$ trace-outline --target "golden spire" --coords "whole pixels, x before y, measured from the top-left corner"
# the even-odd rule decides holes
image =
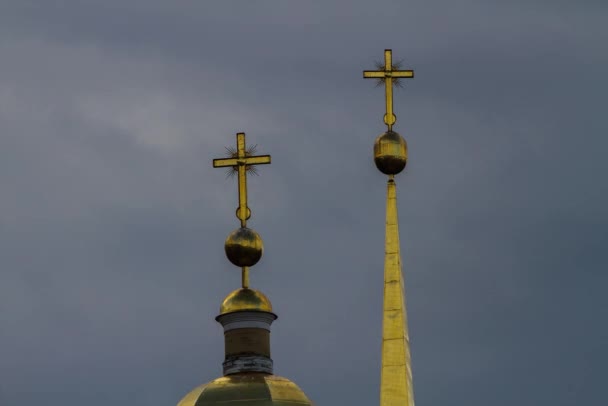
[[[237,146],[236,150],[228,149],[232,155],[228,158],[213,159],[213,168],[229,167],[238,174],[238,182],[239,206],[236,211],[236,217],[240,220],[241,228],[236,230],[229,235],[225,243],[225,247],[226,255],[233,264],[242,268],[242,288],[249,288],[249,267],[255,265],[259,260],[263,252],[263,243],[261,237],[254,231],[246,227],[247,221],[251,216],[251,212],[247,204],[247,172],[254,170],[253,165],[266,164],[271,164],[271,159],[270,155],[253,156],[252,154],[256,147],[246,147],[245,133],[237,133]]]
[[[392,87],[397,78],[413,78],[413,71],[394,69],[391,50],[385,50],[385,63],[380,71],[363,71],[364,78],[377,78],[385,83],[386,95],[386,113],[383,119],[389,130],[377,138],[374,145],[374,160],[378,169],[389,177],[387,188],[386,224],[385,245],[383,317],[382,352],[380,399],[380,406],[414,406],[411,365],[404,286],[401,263],[398,222],[395,176],[405,168],[407,161],[407,144],[401,136],[391,129],[397,118],[393,113],[392,98]]]

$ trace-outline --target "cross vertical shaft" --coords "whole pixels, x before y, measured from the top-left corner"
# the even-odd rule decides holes
[[[392,92],[393,88],[392,67],[392,50],[385,50],[384,58],[385,60],[385,81],[384,79],[385,87],[386,111],[386,115],[384,118],[384,122],[387,124],[389,131],[392,129],[392,125],[396,122],[396,117],[393,112],[393,96]]]
[[[246,164],[245,157],[246,154],[245,133],[237,133],[237,159],[239,160],[238,169],[238,181],[239,203],[237,217],[241,222],[241,227],[245,227],[248,217],[249,219],[247,203],[247,187]]]

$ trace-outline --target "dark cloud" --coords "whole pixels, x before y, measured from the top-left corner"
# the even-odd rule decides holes
[[[273,354],[277,373],[295,380],[317,403],[373,404],[378,399],[385,183],[371,162],[372,139],[382,131],[382,91],[360,77],[390,47],[417,76],[396,94],[397,129],[407,138],[411,152],[407,173],[398,178],[401,231],[407,287],[416,398],[419,404],[599,404],[608,329],[604,326],[608,201],[604,99],[606,92],[606,9],[601,2],[382,2],[277,3],[129,1],[69,1],[44,3],[21,0],[0,5],[0,186],[0,241],[2,245],[0,289],[0,405],[43,402],[51,405],[174,404],[190,389],[220,375],[223,343],[220,328],[213,319],[224,296],[239,285],[239,276],[221,252],[224,238],[236,226],[236,185],[209,165],[241,131],[274,161],[251,180],[252,226],[263,236],[267,252],[252,274],[253,284],[269,295],[280,317],[273,330]]]

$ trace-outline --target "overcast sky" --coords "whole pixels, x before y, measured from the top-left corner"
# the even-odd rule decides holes
[[[383,91],[360,74],[382,59],[385,47],[417,75],[395,94],[396,129],[409,141],[409,168],[397,178],[416,401],[418,405],[539,406],[604,405],[608,334],[608,184],[607,177],[608,5],[607,1],[322,1],[0,0],[0,405],[99,406],[174,406],[191,388],[220,376],[224,335],[214,319],[224,296],[240,285],[239,271],[224,258],[223,239],[238,226],[236,182],[211,166],[212,158],[222,157],[240,130],[273,161],[250,180],[251,226],[263,236],[266,254],[251,273],[252,286],[268,294],[280,319],[273,325],[272,348],[276,373],[294,380],[317,405],[377,405],[379,383],[385,195],[385,178],[372,163],[372,140],[383,131]]]

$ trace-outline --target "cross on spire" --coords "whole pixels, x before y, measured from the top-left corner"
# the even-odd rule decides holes
[[[241,222],[241,227],[246,227],[246,221],[250,218],[251,212],[247,205],[247,171],[252,165],[271,164],[271,159],[270,155],[251,156],[245,141],[245,133],[237,133],[237,148],[232,157],[228,158],[213,159],[213,168],[230,167],[235,169],[238,175],[239,206],[236,212],[236,216]]]
[[[385,84],[386,106],[386,113],[384,117],[384,121],[390,131],[392,130],[392,126],[396,121],[396,117],[393,111],[393,98],[392,93],[393,83],[393,79],[406,78],[414,78],[414,70],[403,70],[393,69],[392,60],[392,49],[386,49],[384,53],[384,67],[382,70],[372,71],[363,71],[363,78],[373,78],[382,80]]]

